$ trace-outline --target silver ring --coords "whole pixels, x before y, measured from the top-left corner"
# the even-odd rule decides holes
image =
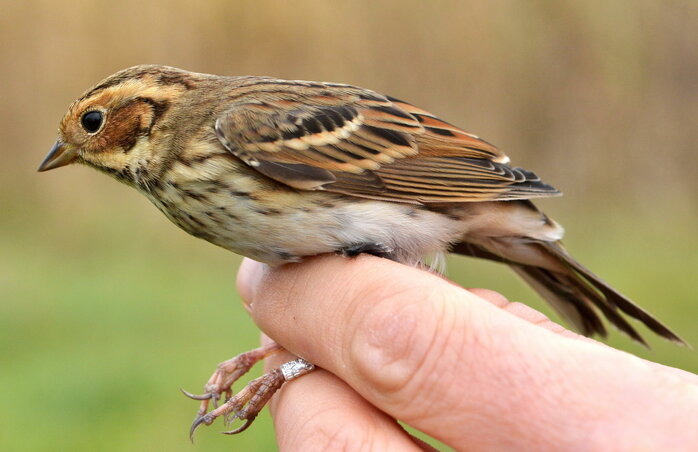
[[[314,365],[299,357],[298,359],[284,363],[279,367],[286,381],[296,378],[310,372],[314,369]]]

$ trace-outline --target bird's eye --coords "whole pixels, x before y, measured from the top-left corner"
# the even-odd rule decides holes
[[[81,123],[84,129],[89,133],[93,133],[97,132],[100,128],[102,124],[103,120],[103,113],[100,111],[89,111],[83,115],[81,119]]]

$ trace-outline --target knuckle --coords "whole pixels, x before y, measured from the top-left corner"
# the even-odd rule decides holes
[[[428,289],[420,290],[414,286],[402,290],[398,289],[383,293],[381,299],[358,317],[349,345],[349,365],[355,368],[358,375],[379,397],[388,399],[391,404],[415,404],[417,398],[429,393],[429,388],[435,385],[435,369],[439,361],[454,359],[453,352],[444,338],[449,336],[452,328],[453,318],[441,292]],[[451,336],[448,342],[459,339]]]
[[[469,291],[477,296],[486,300],[498,307],[504,307],[510,303],[508,299],[503,295],[495,291],[489,289],[479,288],[470,288]]]
[[[548,317],[539,311],[534,309],[529,306],[519,302],[511,302],[503,307],[503,310],[520,318],[534,324],[541,324],[545,322],[549,321]]]

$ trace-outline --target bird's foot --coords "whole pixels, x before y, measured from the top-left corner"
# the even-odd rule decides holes
[[[275,392],[287,381],[310,372],[315,366],[300,358],[290,361],[275,369],[249,382],[240,392],[233,396],[231,386],[257,362],[274,353],[284,349],[277,344],[273,343],[242,354],[219,364],[216,370],[205,386],[205,392],[201,395],[197,395],[181,390],[184,394],[195,400],[200,400],[201,404],[197,415],[190,428],[190,439],[201,424],[210,425],[219,417],[223,415],[225,424],[231,423],[236,419],[244,420],[244,424],[238,428],[223,433],[228,434],[239,433],[247,429]],[[220,407],[217,403],[223,396],[225,401]],[[213,405],[213,410],[208,411],[210,401]]]
[[[284,349],[276,343],[271,343],[239,355],[233,358],[218,364],[217,368],[204,387],[204,393],[200,395],[190,393],[182,389],[183,394],[193,399],[201,401],[200,407],[198,413],[198,418],[204,415],[208,412],[209,404],[212,403],[215,410],[218,406],[218,402],[224,394],[226,401],[232,397],[232,386],[240,377],[246,373],[259,361]]]

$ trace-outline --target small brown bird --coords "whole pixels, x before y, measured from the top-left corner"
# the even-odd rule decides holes
[[[599,313],[632,338],[646,344],[622,314],[638,319],[658,335],[682,344],[677,335],[569,256],[560,242],[564,230],[534,206],[530,199],[561,194],[528,170],[508,166],[509,158],[493,145],[409,103],[362,88],[342,84],[284,80],[254,76],[230,77],[193,73],[170,67],[146,65],[125,69],[109,77],[74,101],[61,123],[58,140],[38,170],[45,171],[75,162],[91,166],[142,192],[175,224],[193,235],[247,257],[273,265],[300,261],[303,257],[336,252],[350,257],[365,252],[412,265],[452,252],[507,263],[582,333],[607,335]],[[232,398],[231,385],[256,362],[282,348],[274,343],[222,363],[206,385],[204,396],[189,395],[203,401],[191,430],[224,414],[247,421],[232,434],[246,429],[274,392],[286,381],[311,370],[313,366],[299,358],[249,383],[243,391]],[[224,395],[226,403],[208,413],[208,404]]]

